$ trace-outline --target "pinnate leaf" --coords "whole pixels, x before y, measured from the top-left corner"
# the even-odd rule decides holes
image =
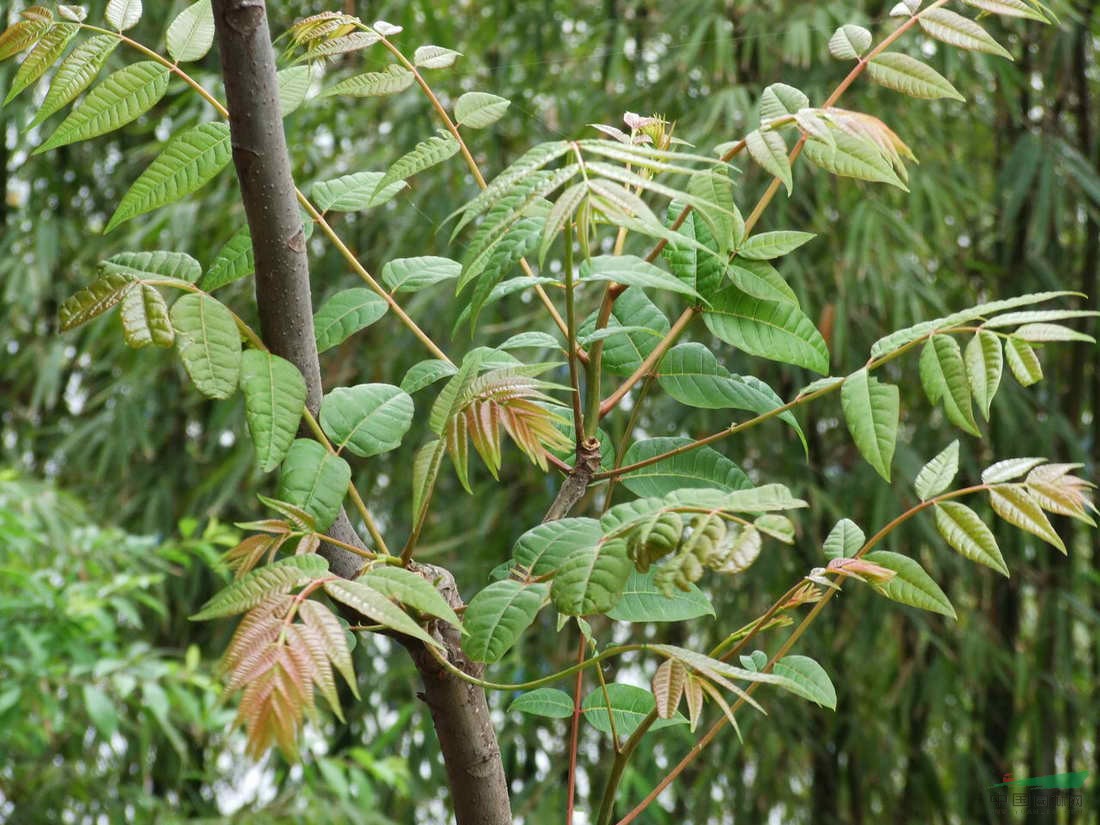
[[[854,522],[846,518],[836,523],[826,538],[823,545],[823,552],[827,559],[850,558],[862,547],[865,541],[865,532]]]
[[[132,275],[113,272],[106,272],[88,287],[84,288],[63,302],[59,310],[59,325],[62,332],[75,328],[102,314],[117,304],[125,297],[126,293],[136,285],[137,281]]]
[[[812,322],[795,305],[756,298],[735,287],[729,287],[714,295],[710,308],[704,309],[704,321],[711,332],[724,341],[752,355],[799,366],[824,374],[828,373],[829,355],[827,344]]]
[[[252,274],[255,270],[253,247],[249,231],[247,227],[238,231],[223,245],[211,266],[198,282],[198,286],[205,291],[210,292],[234,281]]]
[[[986,420],[990,419],[991,405],[999,387],[1003,371],[1003,358],[1000,340],[996,335],[985,330],[978,330],[965,348],[964,359],[967,375],[974,400]]]
[[[350,581],[338,579],[327,581],[324,586],[325,592],[333,599],[352,608],[368,619],[404,635],[411,636],[429,645],[440,648],[441,644],[406,613],[380,592],[360,581]]]
[[[958,471],[959,463],[959,443],[956,439],[940,453],[928,462],[920,471],[914,483],[915,490],[923,502],[944,492],[953,481]]]
[[[313,318],[318,352],[324,352],[338,345],[357,332],[369,326],[381,318],[389,310],[386,300],[368,288],[358,287],[341,291],[329,298]]]
[[[992,532],[975,512],[962,503],[954,501],[945,501],[937,504],[935,508],[935,521],[937,529],[948,545],[966,558],[996,570],[1007,577],[1009,572],[995,538]]]
[[[451,49],[433,45],[426,45],[417,48],[414,53],[413,61],[415,65],[422,68],[435,69],[450,67],[461,54]]]
[[[942,401],[948,419],[962,430],[976,436],[980,435],[973,414],[969,382],[961,350],[956,340],[949,335],[934,335],[926,343],[921,355],[919,367],[922,384],[929,399],[933,404]]]
[[[60,64],[51,81],[50,87],[43,101],[29,125],[36,126],[71,102],[92,83],[105,62],[120,42],[118,38],[110,35],[100,34],[90,37],[77,45]]]
[[[202,606],[201,610],[189,618],[193,621],[197,621],[223,617],[245,612],[258,605],[272,595],[286,594],[323,576],[329,571],[324,559],[315,554],[292,556],[261,567],[239,579],[216,594]]]
[[[141,280],[162,278],[177,279],[193,284],[201,275],[201,265],[187,253],[159,250],[140,252],[127,252],[119,253],[101,262],[100,269],[105,272],[112,272],[127,275]]]
[[[141,348],[151,344],[160,347],[170,347],[174,344],[175,334],[170,319],[166,302],[158,290],[144,283],[127,291],[123,298],[120,310],[125,342],[130,347]]]
[[[358,172],[333,179],[314,183],[310,194],[319,211],[357,212],[367,208],[378,206],[390,200],[407,185],[402,181],[396,181],[384,187],[378,187],[385,174],[378,172]]]
[[[20,93],[39,79],[57,61],[78,29],[78,25],[71,23],[57,23],[46,32],[19,66],[4,101],[5,105],[10,102]]]
[[[363,384],[350,387],[340,387],[327,394],[322,401],[319,418],[321,426],[338,450],[346,449],[357,456],[368,457],[387,452],[396,448],[411,425],[414,409],[413,401],[409,395],[398,388],[387,384]]]
[[[1035,350],[1029,343],[1011,334],[1005,341],[1005,356],[1011,372],[1018,382],[1023,386],[1030,386],[1042,380],[1043,376],[1042,367]]]
[[[597,687],[584,697],[581,705],[583,719],[601,732],[609,735],[613,732],[610,717],[614,717],[614,732],[619,738],[630,737],[656,707],[655,696],[648,691],[632,685],[613,683],[606,686],[606,695],[603,687]],[[687,719],[678,712],[667,718],[659,718],[649,727],[649,731],[659,730],[668,726],[687,724]]]
[[[1011,54],[998,43],[978,24],[972,20],[945,8],[929,8],[918,15],[918,21],[924,31],[932,37],[960,49],[982,52],[996,55],[1012,60]]]
[[[297,439],[292,443],[284,460],[277,495],[279,499],[302,509],[314,519],[318,530],[326,530],[332,523],[338,514],[351,479],[351,469],[345,460],[329,452],[319,443],[310,439]]]
[[[706,616],[716,617],[715,610],[708,597],[694,584],[690,584],[687,591],[676,590],[668,597],[655,584],[656,567],[644,573],[640,573],[636,570],[632,571],[624,587],[621,599],[606,615],[613,620],[629,622],[672,622],[685,621]]]
[[[373,97],[384,96],[402,91],[410,87],[414,81],[414,74],[403,67],[394,64],[379,72],[368,72],[341,81],[323,92],[322,97],[345,95],[353,97]]]
[[[538,525],[525,532],[516,542],[513,548],[513,562],[529,576],[542,576],[555,572],[566,558],[576,550],[595,547],[604,536],[599,522],[593,518],[562,518]]]
[[[891,466],[897,439],[900,411],[900,393],[896,386],[883,383],[870,375],[865,367],[848,377],[841,388],[842,408],[847,426],[859,451],[868,462],[886,481],[890,480]]]
[[[120,32],[133,27],[140,21],[143,9],[141,0],[109,0],[105,14],[106,20]]]
[[[247,424],[256,450],[258,463],[262,472],[269,472],[281,463],[294,440],[305,406],[307,392],[304,379],[299,371],[291,362],[270,353],[258,350],[248,350],[242,354],[240,383],[244,398]]]
[[[215,34],[213,11],[210,0],[198,0],[178,14],[170,24],[166,36],[168,52],[176,62],[186,62],[198,60],[205,56],[212,46]]]
[[[646,288],[654,288],[699,297],[693,288],[673,275],[635,256],[629,255],[602,255],[587,260],[582,263],[579,273],[581,281],[605,281]]]
[[[862,26],[847,24],[838,28],[829,40],[828,47],[831,55],[840,60],[854,60],[862,56],[871,45],[872,39],[871,32]]]
[[[422,576],[410,570],[389,565],[376,565],[360,578],[361,582],[409,607],[426,614],[443,620],[461,629],[461,623],[456,613],[432,583]]]
[[[622,485],[638,496],[661,496],[675,490],[691,488],[708,488],[730,491],[752,487],[747,476],[732,460],[710,447],[701,447],[651,464],[625,474],[621,478]],[[622,465],[628,465],[660,455],[691,443],[691,439],[684,437],[663,437],[634,442],[623,456]]]
[[[494,123],[502,117],[511,103],[506,99],[492,94],[481,92],[466,92],[455,102],[454,111],[457,124],[477,129],[484,128]]]
[[[783,182],[789,195],[793,190],[793,176],[788,154],[788,150],[785,140],[779,132],[754,130],[746,136],[746,147],[751,157],[766,171]]]
[[[531,715],[552,718],[562,719],[571,717],[574,709],[572,696],[562,690],[551,688],[539,688],[524,693],[517,697],[508,707],[508,711],[517,711]]]
[[[177,348],[185,369],[198,390],[209,398],[229,398],[237,388],[241,355],[241,340],[234,318],[228,309],[217,300],[207,295],[190,293],[178,299],[169,313],[176,334]]]
[[[572,552],[562,563],[553,581],[551,595],[554,604],[561,614],[579,616],[603,613],[611,609],[620,598],[633,566],[628,556],[626,542],[621,539],[604,540],[594,547],[582,547]]]
[[[755,234],[749,238],[737,251],[738,256],[752,260],[771,260],[789,254],[815,237],[814,233],[786,230]]]
[[[1022,485],[999,485],[989,490],[991,504],[995,512],[1006,521],[1015,526],[1038,537],[1053,546],[1061,552],[1067,555],[1067,549],[1038,503]]]
[[[385,264],[380,272],[383,283],[393,292],[414,292],[443,281],[456,279],[461,271],[461,264],[451,259],[433,256],[421,256],[409,258],[395,259]]]
[[[894,601],[925,610],[938,613],[956,619],[957,615],[947,596],[939,586],[928,574],[918,562],[906,556],[888,551],[875,551],[864,555],[864,560],[896,572],[897,575],[884,584],[873,585],[881,594]]]
[[[917,59],[905,54],[896,52],[883,52],[868,63],[867,70],[872,80],[883,86],[918,99],[930,99],[947,98],[962,101],[966,100],[946,78],[930,66]]]
[[[525,584],[508,578],[488,585],[469,602],[464,615],[464,622],[468,635],[464,637],[462,644],[464,651],[475,661],[490,663],[498,662],[515,644],[524,631],[531,625],[545,600],[548,588],[546,584]]]

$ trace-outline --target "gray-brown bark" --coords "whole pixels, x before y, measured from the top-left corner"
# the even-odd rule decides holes
[[[304,236],[278,100],[275,60],[263,0],[213,0],[214,15],[230,119],[234,161],[242,193],[256,261],[256,295],[263,339],[270,350],[295,364],[305,378],[308,390],[307,407],[316,414],[322,394],[319,360],[314,335],[308,265]],[[495,731],[491,723],[484,691],[451,675],[418,643],[406,640],[406,645],[424,680],[423,697],[431,712],[449,778],[457,825],[509,825],[512,821],[507,786]],[[326,544],[321,550],[335,574],[352,577],[362,564],[357,554]],[[454,629],[436,628],[453,663],[472,673],[477,670],[463,655]],[[455,606],[462,606],[451,575],[434,567],[428,572],[433,580],[445,582],[441,590]],[[329,534],[344,541],[362,544],[343,511]]]

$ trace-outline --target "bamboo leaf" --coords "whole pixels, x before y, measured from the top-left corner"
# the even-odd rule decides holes
[[[34,150],[35,155],[57,147],[85,140],[111,132],[131,122],[152,108],[164,95],[167,90],[169,79],[168,69],[160,64],[152,61],[142,61],[117,70],[105,78],[87,94],[80,105],[71,112],[46,141]]]
[[[923,30],[930,36],[948,44],[964,50],[982,52],[1000,56],[1012,60],[1011,54],[992,37],[976,22],[957,13],[943,8],[930,8],[918,14],[918,21]]]
[[[750,354],[776,361],[804,367],[825,375],[829,367],[828,347],[813,323],[794,305],[764,300],[750,295],[733,286],[714,294],[711,305],[703,314],[708,329],[722,340]]]
[[[198,390],[209,398],[229,398],[237,388],[241,355],[241,340],[234,318],[228,309],[217,300],[207,295],[190,293],[179,298],[171,308],[170,317],[176,333],[176,345],[185,369]]]
[[[295,438],[304,409],[307,393],[305,381],[298,369],[290,362],[278,356],[258,350],[250,349],[242,354],[240,384],[244,398],[246,418],[250,434],[256,450],[258,463],[262,472],[270,472],[282,462]]]
[[[178,14],[170,24],[166,36],[168,52],[177,63],[195,61],[199,60],[205,56],[212,46],[215,34],[213,11],[210,0],[198,0]]]
[[[326,581],[324,591],[333,599],[352,608],[368,619],[404,635],[413,637],[433,647],[442,648],[441,644],[406,613],[388,599],[381,593],[360,581],[335,580]]]
[[[959,460],[959,443],[956,439],[924,466],[918,474],[914,483],[914,487],[921,501],[925,501],[944,492],[951,484],[958,472]]]
[[[58,67],[51,81],[49,90],[29,126],[33,127],[38,125],[72,101],[91,84],[108,58],[121,41],[112,35],[100,34],[95,35],[80,43],[68,54]]]
[[[896,386],[885,384],[870,375],[865,367],[848,377],[841,388],[842,408],[847,426],[859,451],[868,462],[886,481],[890,480],[892,460],[896,444],[900,412],[900,393]]]
[[[125,195],[103,231],[107,234],[125,221],[180,200],[198,190],[215,177],[231,161],[232,153],[229,125],[224,123],[205,123],[177,134],[135,182]]]
[[[965,99],[948,80],[931,67],[919,60],[903,53],[893,52],[883,52],[868,63],[867,70],[872,80],[883,86],[918,99],[932,99],[947,98],[965,102]]]
[[[463,650],[475,661],[490,663],[498,662],[515,644],[524,631],[531,625],[545,600],[548,588],[547,584],[526,584],[510,579],[505,579],[489,585],[477,594],[468,605],[463,619],[468,634],[462,641]]]
[[[334,389],[323,398],[319,414],[320,425],[338,450],[346,450],[360,457],[369,457],[387,452],[396,448],[411,425],[414,409],[413,401],[407,393],[392,385],[375,383]]]
[[[551,598],[555,606],[563,615],[582,616],[603,613],[613,608],[621,596],[633,566],[628,556],[626,542],[621,539],[604,540],[594,547],[581,547],[571,552],[562,563],[552,583]]]
[[[314,317],[315,336],[319,353],[324,352],[340,344],[354,334],[379,320],[388,311],[388,304],[383,298],[368,288],[360,287],[344,290],[337,293],[327,300]]]
[[[345,460],[329,452],[319,443],[310,439],[295,439],[291,445],[283,462],[277,495],[280,500],[300,508],[315,520],[316,528],[321,531],[327,529],[338,515],[351,478],[351,469]]]
[[[511,103],[506,99],[492,94],[481,92],[467,92],[458,98],[454,107],[455,118],[457,125],[464,125],[476,129],[485,128],[494,123],[502,117]]]
[[[120,310],[125,342],[130,347],[141,348],[151,344],[160,347],[170,347],[174,344],[175,334],[169,316],[167,305],[159,291],[153,287],[143,284],[125,292]]]
[[[1013,485],[999,485],[989,490],[991,504],[995,512],[1006,521],[1015,526],[1038,537],[1053,546],[1065,555],[1067,551],[1064,543],[1054,529],[1038,502],[1028,494],[1024,487]]]
[[[935,506],[935,521],[937,529],[949,546],[966,558],[996,570],[1007,577],[1009,572],[995,538],[992,532],[974,511],[961,503],[953,501],[944,501]]]
[[[868,562],[893,571],[898,574],[883,584],[871,585],[881,594],[894,601],[957,619],[957,615],[949,600],[940,587],[916,561],[906,556],[888,551],[875,551],[866,554],[863,558]]]
[[[272,595],[286,594],[323,576],[328,572],[327,561],[315,554],[289,557],[261,567],[247,574],[220,591],[204,604],[200,610],[189,618],[194,622],[229,616],[245,612],[258,605]]]

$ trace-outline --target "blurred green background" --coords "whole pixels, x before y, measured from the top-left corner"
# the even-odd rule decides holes
[[[0,113],[5,198],[0,211],[0,822],[446,822],[444,775],[411,664],[383,640],[364,639],[355,650],[363,695],[346,726],[314,725],[303,764],[248,763],[214,670],[232,627],[185,619],[224,579],[217,560],[275,480],[254,470],[239,403],[201,399],[170,355],[124,348],[115,317],[59,337],[55,320],[59,303],[90,279],[98,260],[128,248],[185,250],[207,265],[244,220],[229,173],[188,204],[153,213],[104,238],[101,229],[121,194],[153,156],[168,130],[210,115],[193,95],[169,94],[152,116],[118,134],[34,158],[28,95]],[[882,601],[852,586],[800,643],[833,675],[841,700],[835,715],[798,701],[771,701],[769,718],[745,718],[743,745],[727,732],[643,818],[646,823],[997,823],[1025,817],[992,810],[985,790],[1009,771],[1017,777],[1089,770],[1085,807],[1056,814],[1061,822],[1100,822],[1100,585],[1096,534],[1059,524],[1072,549],[1066,559],[1016,530],[997,534],[1014,577],[1007,580],[945,552],[929,521],[915,519],[887,547],[914,555],[937,577],[959,610],[958,624]],[[900,47],[931,62],[967,96],[967,103],[911,101],[860,80],[841,103],[883,118],[919,155],[908,193],[828,177],[799,164],[794,197],[776,199],[760,228],[813,230],[820,238],[783,263],[783,273],[829,334],[835,375],[857,369],[881,333],[984,300],[1049,289],[1080,289],[1096,307],[1100,234],[1100,16],[1092,2],[1057,2],[1061,26],[989,20],[989,27],[1016,57],[1016,63],[940,49],[917,34]],[[821,102],[846,71],[825,49],[837,24],[889,25],[890,1],[578,0],[348,3],[344,10],[404,26],[402,47],[435,43],[464,53],[456,67],[434,79],[444,101],[476,88],[513,100],[505,120],[472,140],[475,153],[492,174],[538,140],[593,135],[589,123],[620,124],[623,112],[660,113],[704,152],[753,128],[760,89],[784,80]],[[747,574],[708,589],[724,622],[650,627],[654,639],[703,646],[750,619],[820,558],[820,541],[838,517],[875,529],[914,500],[907,481],[956,435],[918,390],[914,361],[889,376],[903,385],[903,430],[892,488],[859,459],[831,399],[803,413],[811,458],[779,423],[718,446],[756,478],[787,483],[816,507],[800,520],[798,546],[765,554]],[[1044,351],[1045,382],[1027,391],[1007,385],[985,441],[963,437],[964,481],[995,458],[1034,454],[1086,464],[1085,477],[1097,478],[1100,388],[1095,347],[1072,345]],[[421,557],[451,566],[468,598],[551,501],[555,487],[512,451],[499,486],[478,470],[474,500],[445,472]],[[299,182],[385,166],[437,128],[427,103],[411,90],[391,98],[307,105],[287,121]],[[476,189],[457,157],[382,209],[344,218],[338,227],[372,272],[393,257],[430,254],[457,256],[442,220]],[[538,825],[564,821],[566,723],[506,713],[510,695],[492,695],[518,821]],[[326,384],[395,380],[423,356],[412,338],[388,318],[323,358]],[[374,461],[359,486],[388,532],[405,535],[412,437],[404,448]],[[541,627],[490,674],[497,681],[522,681],[568,665],[575,651],[544,614]],[[650,737],[624,781],[624,801],[638,801],[691,744],[678,729]],[[703,435],[730,423],[722,413],[685,410],[655,393],[636,422],[649,435]],[[516,298],[487,309],[477,340],[456,332],[454,351],[546,325],[532,303]],[[811,376],[750,360],[696,331],[733,372],[757,374],[788,398]],[[406,307],[436,338],[449,341],[453,316],[445,289],[418,293]],[[315,239],[311,250],[316,300],[355,281],[334,251]],[[608,743],[589,728],[581,745],[581,806],[602,787]],[[182,3],[148,3],[136,36],[154,45]],[[325,7],[286,1],[270,4],[273,31]],[[739,205],[749,210],[767,180],[747,164],[739,180]],[[332,73],[385,65],[382,52],[337,60]],[[250,285],[227,289],[225,300],[250,319]],[[219,88],[215,55],[195,71],[208,88]],[[627,660],[617,676],[637,682],[650,674]],[[606,640],[623,631],[606,622],[595,629]],[[0,88],[15,69],[0,67]]]

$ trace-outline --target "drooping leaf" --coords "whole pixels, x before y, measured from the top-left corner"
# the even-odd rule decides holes
[[[127,252],[119,253],[101,262],[100,267],[101,271],[121,274],[144,280],[164,278],[181,280],[190,283],[197,281],[202,271],[200,264],[188,254],[172,251],[157,250],[141,252]]]
[[[420,612],[443,620],[461,629],[461,622],[454,610],[432,583],[422,576],[409,570],[389,565],[375,565],[361,577],[360,581],[386,596],[395,599],[399,602]]]
[[[251,275],[255,270],[253,248],[249,229],[245,227],[234,234],[220,249],[214,261],[198,282],[198,286],[205,291],[210,292],[241,278]]]
[[[937,529],[948,545],[966,558],[994,569],[1007,577],[1009,572],[995,538],[992,532],[974,511],[962,503],[954,501],[944,501],[935,506],[935,521]]]
[[[525,532],[516,542],[513,548],[513,563],[530,577],[539,577],[555,572],[569,555],[578,550],[595,547],[604,536],[599,522],[590,518],[564,518],[538,525]]]
[[[929,8],[918,15],[918,21],[923,30],[930,36],[955,47],[966,50],[982,52],[1000,56],[1012,60],[1011,53],[1006,50],[977,23],[953,11],[943,8]]]
[[[539,688],[520,694],[509,706],[508,711],[517,711],[531,715],[552,718],[562,719],[571,717],[574,709],[572,696],[561,690],[552,688]]]
[[[294,365],[281,357],[260,350],[250,349],[242,354],[240,383],[245,403],[245,413],[250,434],[256,450],[258,463],[262,472],[270,472],[282,462],[295,438],[305,406],[307,392],[304,378]]]
[[[813,233],[787,230],[759,233],[750,237],[737,251],[738,256],[751,260],[771,260],[789,254],[816,237]]]
[[[427,359],[416,364],[407,372],[400,385],[401,389],[411,395],[441,379],[455,374],[456,368],[449,362],[438,359]]]
[[[178,201],[198,190],[215,177],[231,161],[232,153],[229,125],[224,123],[205,123],[179,133],[169,141],[161,153],[140,176],[123,197],[103,232],[108,233],[125,221],[158,208]]]
[[[391,64],[382,71],[360,74],[344,80],[323,91],[322,97],[345,95],[352,97],[376,97],[389,95],[408,89],[414,82],[414,75],[402,66]]]
[[[63,60],[52,78],[49,90],[30,123],[31,127],[38,125],[72,101],[91,84],[106,61],[121,41],[112,35],[100,34],[90,37],[77,45]]]
[[[122,301],[128,291],[135,287],[137,281],[133,276],[126,273],[106,272],[88,287],[82,289],[62,303],[59,312],[59,326],[62,333],[75,328],[102,314]]]
[[[329,452],[319,443],[310,439],[295,439],[291,445],[283,462],[277,495],[279,499],[302,509],[314,519],[318,530],[324,531],[332,524],[339,512],[351,478],[351,469],[345,460]]]
[[[357,456],[368,457],[384,453],[396,448],[411,425],[414,409],[413,401],[407,393],[392,385],[376,383],[337,388],[325,395],[321,405],[319,419],[322,428],[338,450],[347,450]]]
[[[464,125],[476,129],[484,128],[494,123],[502,117],[511,103],[507,99],[484,92],[467,92],[458,98],[454,106],[455,120],[458,125]]]
[[[220,591],[204,604],[200,610],[189,618],[194,622],[234,615],[245,612],[258,605],[272,595],[286,594],[323,576],[328,572],[327,562],[315,553],[301,556],[292,556],[260,567]]]
[[[314,183],[311,190],[311,197],[319,211],[356,212],[383,204],[390,200],[407,185],[402,181],[396,181],[383,188],[378,186],[385,174],[378,172],[359,172],[346,175],[333,179]]]
[[[179,13],[169,25],[166,37],[168,52],[177,63],[195,61],[199,60],[205,56],[213,44],[215,30],[212,6],[210,0],[199,0]]]
[[[125,292],[120,310],[125,342],[130,347],[141,348],[151,344],[160,347],[170,347],[174,344],[175,334],[170,319],[166,302],[158,290],[153,287],[143,284]]]
[[[632,571],[625,585],[621,599],[606,615],[613,620],[638,623],[643,622],[672,622],[685,621],[706,616],[716,617],[714,608],[707,596],[692,583],[687,591],[675,590],[671,596],[667,596],[653,583],[657,568],[651,568],[647,573]]]
[[[961,350],[956,340],[949,335],[933,335],[926,343],[920,358],[920,376],[926,395],[933,404],[942,401],[948,419],[962,430],[976,436],[980,436],[973,414],[969,382]]]
[[[949,600],[937,583],[933,580],[918,562],[906,556],[888,551],[873,551],[862,557],[867,561],[896,572],[897,575],[884,584],[874,585],[875,589],[891,600],[904,604],[940,614],[956,619],[957,615]]]
[[[752,487],[747,476],[734,462],[711,447],[701,447],[654,463],[625,474],[621,478],[622,485],[638,496],[661,496],[675,490],[691,488],[707,488],[730,491]],[[673,449],[693,443],[689,437],[663,437],[634,442],[623,456],[622,465],[628,465],[666,453]]]
[[[603,687],[594,688],[582,701],[582,715],[585,721],[601,732],[609,735],[613,732],[610,717],[614,717],[614,733],[621,738],[630,737],[656,707],[654,694],[636,686],[619,683],[613,683],[606,686],[606,696]],[[671,726],[687,724],[688,720],[681,713],[676,713],[669,718],[658,718],[649,728],[649,732]]]
[[[78,26],[73,23],[57,23],[47,31],[21,63],[13,78],[8,92],[4,100],[4,105],[10,102],[24,90],[41,78],[43,74],[53,66],[78,30]]]
[[[208,295],[190,293],[179,298],[171,308],[170,317],[176,333],[176,345],[185,369],[198,390],[209,398],[229,398],[237,388],[241,355],[241,339],[233,316],[223,304]]]
[[[1053,546],[1065,555],[1067,551],[1065,544],[1054,529],[1038,502],[1022,486],[1000,485],[989,490],[991,504],[995,512],[1002,518],[1011,524],[1038,537]]]
[[[533,622],[546,597],[548,585],[539,583],[526,584],[510,579],[505,579],[490,584],[476,595],[467,606],[464,616],[464,624],[468,632],[462,642],[463,649],[473,660],[488,663],[499,661]]]
[[[765,88],[761,96],[759,108],[761,124],[763,124],[780,117],[793,114],[809,106],[809,99],[802,91],[789,85],[781,83],[774,83]]]
[[[658,715],[661,719],[671,719],[677,711],[688,679],[687,672],[683,665],[675,659],[668,659],[659,666],[652,679],[651,686],[656,702],[656,708]]]
[[[403,181],[450,158],[459,151],[459,144],[448,132],[441,133],[418,143],[414,149],[397,160],[387,171],[376,186],[379,191],[398,181]]]
[[[925,501],[944,492],[950,485],[957,474],[959,465],[959,443],[956,439],[923,467],[915,479],[914,488],[921,500]]]
[[[902,53],[888,51],[878,55],[868,63],[867,68],[870,78],[881,85],[912,97],[920,99],[930,99],[947,98],[965,102],[965,99],[948,80],[931,67],[919,60]]]
[[[412,504],[412,517],[414,523],[419,523],[425,515],[425,508],[437,478],[446,446],[444,440],[436,439],[429,442],[418,449],[414,457],[412,479],[413,483]]]
[[[609,539],[593,547],[582,547],[575,550],[563,561],[552,583],[551,598],[558,611],[566,615],[583,616],[603,613],[613,608],[621,596],[633,565],[628,556],[626,542],[621,539]]]
[[[379,320],[389,310],[386,300],[368,288],[359,287],[340,291],[327,300],[314,317],[315,335],[319,352],[324,352],[340,344],[352,335]]]
[[[1034,348],[1027,342],[1011,334],[1005,341],[1005,356],[1011,372],[1021,386],[1030,386],[1042,380],[1043,376],[1042,367]]]
[[[431,646],[440,648],[441,644],[406,613],[381,593],[361,581],[351,581],[340,579],[326,581],[324,586],[325,592],[333,599],[352,608],[370,620],[399,633],[413,637]]]
[[[671,326],[666,316],[649,298],[641,288],[631,286],[618,297],[609,320],[608,327],[623,326],[645,326],[650,332],[635,332],[606,340],[604,351],[604,367],[613,375],[630,376],[656,347],[660,339],[651,333],[655,332],[662,336],[668,332]],[[594,330],[596,317],[594,313],[581,324],[579,332],[583,337]]]
[[[276,75],[281,114],[285,117],[300,107],[305,100],[311,81],[311,71],[309,66],[293,66],[278,71]]]
[[[415,292],[432,285],[457,278],[461,271],[461,264],[451,259],[433,256],[422,256],[390,260],[381,269],[381,281],[393,292]]]
[[[169,79],[168,69],[155,61],[142,61],[122,68],[107,76],[86,95],[81,104],[72,111],[47,140],[33,151],[38,154],[57,147],[89,139],[121,128],[149,110],[161,99],[167,90]]]
[[[865,541],[864,531],[854,522],[846,518],[836,523],[826,538],[823,545],[823,551],[826,559],[851,558],[862,547]]]
[[[579,273],[581,282],[588,281],[604,281],[615,282],[631,286],[659,289],[688,295],[692,297],[699,297],[695,291],[683,281],[638,257],[629,255],[605,255],[588,259],[582,263]]]
[[[841,401],[846,423],[857,447],[866,460],[886,481],[890,480],[892,459],[896,445],[900,412],[900,392],[896,386],[883,383],[868,374],[865,368],[846,378],[841,390]]]
[[[746,293],[735,287],[729,287],[715,294],[710,307],[704,310],[703,316],[708,329],[722,340],[752,355],[799,366],[824,374],[828,373],[829,359],[828,346],[812,322],[794,305],[760,299]]]
[[[776,662],[772,672],[786,681],[783,687],[790,692],[823,707],[835,710],[837,705],[837,696],[835,688],[825,669],[816,660],[800,655],[787,655]]]
[[[978,330],[965,348],[964,359],[966,372],[974,400],[986,420],[990,420],[991,406],[1000,384],[1003,370],[1003,358],[1000,340],[995,334],[984,330]]]
[[[765,131],[755,130],[746,135],[746,147],[751,157],[766,171],[783,182],[789,195],[793,192],[793,176],[786,143],[782,135],[774,131]]]
[[[907,191],[907,187],[875,144],[845,132],[834,132],[831,143],[816,139],[806,141],[804,152],[808,160],[817,166],[835,175],[869,181],[885,183]]]

